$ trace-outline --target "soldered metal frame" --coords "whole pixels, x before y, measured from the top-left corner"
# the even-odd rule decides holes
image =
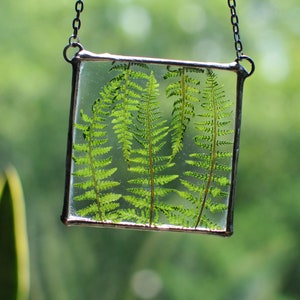
[[[85,50],[79,45],[79,50],[72,59],[67,58],[66,52],[68,48],[67,46],[65,50],[65,59],[71,64],[73,69],[72,86],[67,150],[65,184],[65,190],[64,203],[61,218],[62,222],[67,226],[76,225],[95,227],[103,227],[142,230],[199,233],[217,235],[227,237],[233,235],[234,200],[235,196],[237,168],[238,163],[242,112],[242,101],[244,81],[248,77],[254,72],[254,63],[250,57],[243,56],[233,62],[229,63],[202,62],[142,57],[115,55],[107,53],[97,54]],[[187,228],[178,226],[166,225],[159,226],[139,224],[128,222],[115,223],[106,221],[104,222],[73,215],[72,212],[70,189],[72,184],[71,164],[72,166],[72,149],[74,142],[74,130],[76,107],[78,103],[78,97],[80,76],[81,69],[80,67],[83,62],[125,62],[149,64],[194,68],[202,68],[235,72],[237,76],[236,87],[236,109],[235,114],[233,150],[231,176],[230,189],[228,199],[228,205],[226,223],[225,229],[210,229],[198,227],[196,228]],[[251,68],[249,72],[242,64],[246,60]]]

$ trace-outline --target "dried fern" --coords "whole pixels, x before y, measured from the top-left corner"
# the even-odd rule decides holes
[[[137,145],[132,151],[132,156],[130,160],[131,165],[130,172],[138,175],[128,181],[131,186],[126,190],[131,194],[124,196],[124,199],[134,207],[134,209],[126,210],[122,215],[130,219],[138,222],[147,223],[151,226],[159,221],[159,199],[167,196],[173,190],[165,186],[179,176],[177,175],[169,175],[166,171],[175,164],[169,162],[170,156],[165,156],[160,154],[165,144],[169,129],[166,124],[166,120],[162,120],[159,110],[159,104],[157,100],[158,92],[158,84],[154,76],[153,72],[151,72],[145,89],[141,96],[140,102],[138,106],[138,112],[136,120],[134,135]]]
[[[171,161],[176,155],[176,154],[182,150],[184,135],[187,127],[192,118],[195,116],[195,109],[194,104],[199,103],[200,93],[200,80],[192,75],[205,72],[201,69],[191,68],[186,68],[184,67],[173,70],[169,70],[165,75],[163,79],[174,80],[176,81],[169,84],[166,89],[166,94],[168,98],[175,98],[173,106],[171,127],[172,137],[172,150]]]
[[[132,128],[132,124],[134,116],[134,112],[136,112],[143,88],[140,81],[146,79],[147,75],[141,71],[134,70],[131,66],[136,66],[144,69],[148,67],[143,64],[124,63],[115,65],[110,70],[118,74],[112,79],[112,83],[116,86],[114,100],[114,106],[111,115],[113,118],[112,123],[114,124],[113,129],[117,137],[118,141],[122,146],[123,157],[127,164],[128,168],[130,167],[130,157],[133,137]]]
[[[205,74],[206,82],[200,94],[200,73],[204,73],[203,69],[181,67],[167,72],[164,76],[164,82],[167,86],[163,93],[171,102],[172,115],[169,122],[163,117],[158,98],[159,94],[159,85],[152,70],[144,64],[124,63],[114,63],[110,70],[113,79],[104,86],[99,99],[93,104],[91,117],[81,110],[81,123],[75,124],[76,129],[83,134],[83,143],[79,142],[74,145],[75,184],[74,201],[90,201],[90,203],[76,212],[81,216],[87,216],[100,221],[125,222],[132,222],[152,227],[164,223],[188,228],[200,226],[211,229],[219,228],[221,215],[227,208],[230,183],[232,155],[233,149],[232,102],[226,98],[223,87],[219,85],[216,74],[208,69]],[[123,151],[119,165],[111,156],[113,142]],[[193,145],[183,149],[185,137],[195,135]],[[177,197],[173,203],[170,199],[171,193],[177,193],[181,198]],[[179,171],[185,161],[185,171]],[[122,188],[119,182],[125,178]],[[109,143],[108,132],[112,135]],[[114,177],[121,178],[117,182]],[[115,191],[122,191],[122,195]]]
[[[109,153],[113,147],[105,145],[108,143],[106,128],[106,120],[108,116],[112,101],[114,87],[110,85],[103,90],[100,94],[101,98],[94,102],[92,109],[92,116],[90,117],[81,110],[81,115],[82,123],[75,124],[76,128],[83,133],[84,142],[80,144],[74,144],[74,152],[73,159],[76,166],[76,170],[73,175],[80,179],[78,183],[74,183],[74,187],[84,192],[74,197],[74,200],[81,201],[93,201],[90,205],[77,211],[80,216],[90,216],[95,219],[102,221],[116,218],[115,210],[120,206],[117,201],[121,195],[109,191],[121,183],[109,179],[117,170],[117,168],[111,168],[112,158]]]
[[[210,228],[215,228],[219,226],[210,220],[209,215],[226,210],[227,208],[228,187],[231,168],[232,148],[232,135],[233,131],[230,126],[232,113],[230,109],[232,103],[226,99],[223,87],[218,84],[216,74],[212,71],[208,69],[207,74],[206,86],[203,91],[203,104],[202,102],[203,113],[199,114],[200,121],[196,123],[196,129],[200,132],[195,138],[195,143],[200,151],[189,155],[190,159],[185,162],[192,167],[192,170],[184,172],[184,175],[192,179],[190,180],[182,179],[181,181],[187,191],[180,192],[180,195],[190,201],[196,208],[193,218],[195,219],[194,227],[202,226]]]

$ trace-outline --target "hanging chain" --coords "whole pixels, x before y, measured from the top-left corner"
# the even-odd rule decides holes
[[[236,56],[237,60],[240,60],[243,55],[243,47],[240,35],[239,24],[239,22],[236,10],[236,0],[228,0],[228,5],[230,9],[231,15],[231,22],[233,29],[234,40],[235,44]]]
[[[228,0],[228,5],[230,9],[231,17],[231,22],[233,30],[234,42],[235,49],[236,53],[236,58],[237,60],[241,60],[244,55],[243,52],[243,46],[240,35],[239,22],[236,9],[236,0]],[[84,4],[82,0],[77,0],[75,4],[75,7],[76,15],[72,23],[73,33],[69,38],[69,42],[64,51],[64,55],[67,61],[71,61],[67,58],[66,53],[69,47],[74,47],[74,48],[78,47],[82,50],[82,46],[80,44],[80,40],[78,34],[79,30],[81,27],[81,21],[80,16],[84,9]]]
[[[83,11],[84,7],[83,1],[81,0],[77,0],[75,6],[76,16],[74,19],[72,23],[73,33],[70,37],[68,41],[68,45],[64,48],[63,54],[66,61],[70,63],[71,63],[72,59],[68,57],[67,53],[70,48],[77,48],[80,50],[84,49],[80,43],[80,40],[78,34],[79,30],[81,26],[81,21],[80,16]]]
[[[73,33],[71,37],[69,38],[69,42],[70,46],[74,40],[76,44],[80,42],[79,36],[78,38],[78,33],[81,26],[81,21],[80,16],[83,11],[84,7],[84,4],[82,0],[77,0],[75,6],[76,16],[74,19],[72,23]]]

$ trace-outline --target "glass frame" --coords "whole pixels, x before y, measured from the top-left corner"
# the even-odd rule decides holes
[[[67,149],[65,189],[65,195],[63,209],[61,217],[62,222],[66,225],[80,225],[102,227],[130,229],[164,231],[189,232],[218,235],[223,236],[230,236],[233,232],[233,218],[237,168],[239,152],[239,146],[241,122],[242,105],[243,87],[245,79],[253,73],[254,65],[251,59],[244,58],[252,64],[252,70],[249,72],[242,66],[238,60],[231,63],[221,63],[205,62],[187,61],[142,57],[115,55],[106,53],[102,54],[96,54],[82,49],[69,61],[73,68],[72,89]],[[218,229],[219,228],[192,227],[161,225],[143,224],[128,222],[111,222],[94,220],[89,218],[78,216],[74,212],[72,205],[72,194],[70,191],[73,184],[72,164],[73,156],[73,148],[75,141],[75,130],[76,117],[82,70],[82,65],[87,62],[110,62],[155,65],[163,65],[169,68],[174,67],[213,70],[222,70],[236,73],[235,102],[234,126],[230,181],[229,186],[227,214],[224,228]]]

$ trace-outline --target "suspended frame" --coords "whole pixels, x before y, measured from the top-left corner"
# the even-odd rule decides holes
[[[244,57],[231,63],[211,63],[103,54],[95,54],[87,51],[80,47],[80,51],[69,61],[73,67],[72,93],[68,140],[65,195],[62,220],[67,225],[81,225],[124,228],[143,230],[172,231],[204,233],[228,236],[233,233],[233,212],[239,145],[243,88],[244,80],[254,72],[254,65],[251,59]],[[252,70],[248,72],[240,63],[244,59],[250,62]]]

